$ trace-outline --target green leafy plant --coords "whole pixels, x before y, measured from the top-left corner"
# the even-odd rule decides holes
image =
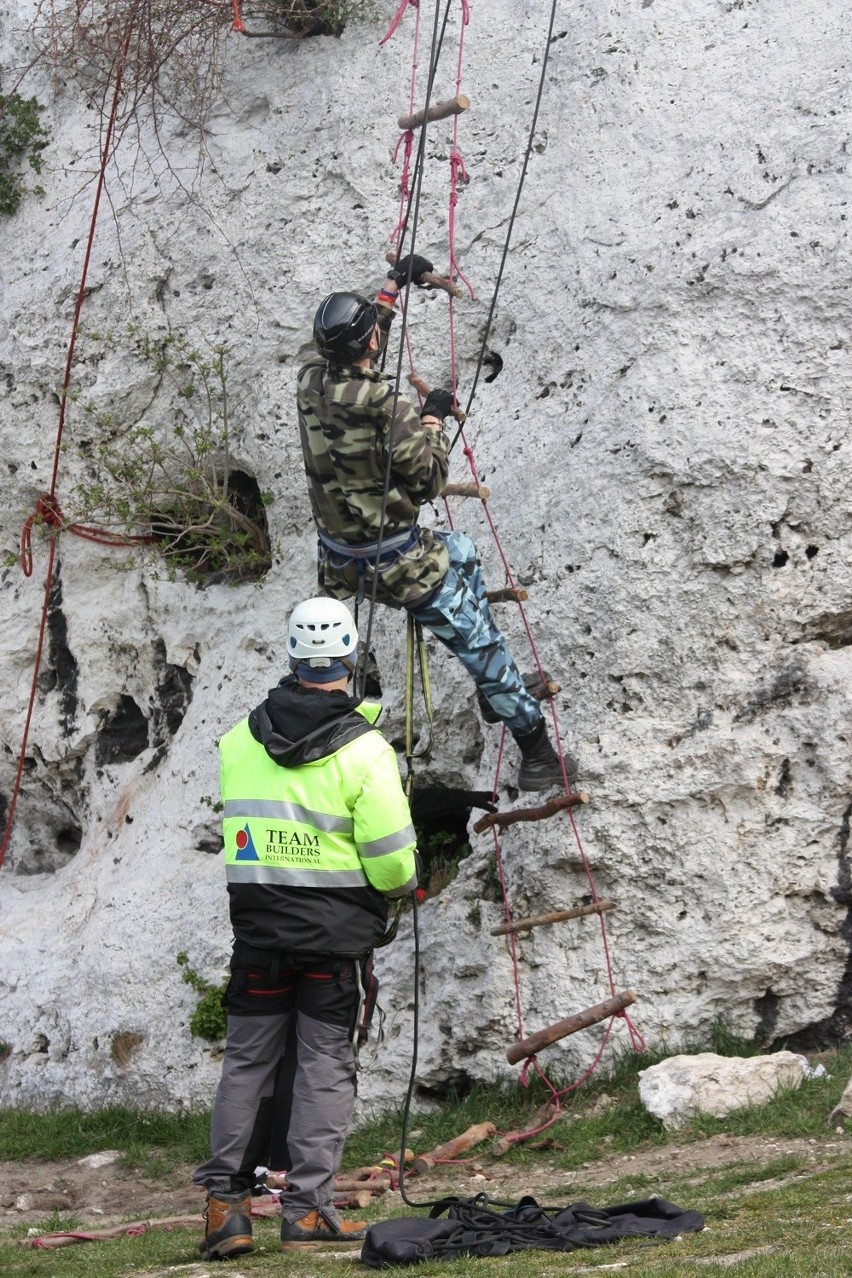
[[[37,174],[41,172],[42,165],[41,152],[47,143],[48,135],[41,122],[40,115],[44,108],[35,97],[25,98],[14,92],[10,94],[0,94],[0,214],[10,216],[17,212],[27,191],[26,178],[27,167]],[[42,187],[35,187],[35,193],[43,194]]]
[[[189,961],[186,952],[180,952],[176,957],[177,964],[183,968],[182,980],[196,991],[200,995],[197,1007],[190,1019],[189,1026],[191,1035],[211,1041],[218,1041],[225,1037],[227,1026],[227,1016],[223,1003],[223,996],[227,987],[227,979],[218,985],[205,980],[198,972],[188,966]]]
[[[136,338],[137,351],[171,391],[166,422],[138,422],[121,431],[111,414],[103,412],[91,401],[81,402],[78,392],[71,395],[98,428],[94,442],[87,444],[91,475],[78,486],[73,498],[76,522],[95,526],[147,548],[165,563],[170,577],[180,570],[194,580],[209,580],[212,575],[232,581],[259,580],[269,568],[271,559],[265,512],[269,497],[262,494],[253,478],[233,467],[225,347],[217,344],[206,353],[191,345],[185,335],[170,333],[162,339]]]
[[[423,869],[420,886],[425,895],[422,899],[434,898],[457,877],[461,861],[471,853],[471,848],[465,834],[455,830],[431,830],[419,825],[416,829],[417,845]]]

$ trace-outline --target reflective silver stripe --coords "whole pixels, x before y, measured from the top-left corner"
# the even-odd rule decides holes
[[[247,818],[253,817],[274,818],[306,824],[325,832],[351,833],[353,828],[352,818],[348,816],[340,816],[314,811],[290,802],[275,800],[227,800],[224,805],[224,817]]]
[[[357,887],[368,886],[366,877],[361,870],[333,871],[319,871],[241,863],[226,865],[226,875],[228,883],[249,883],[294,886],[317,888]]]
[[[416,842],[416,836],[413,826],[409,824],[403,829],[395,833],[380,838],[356,845],[360,856],[366,858],[386,855],[400,850]]]
[[[383,893],[388,899],[396,899],[412,892],[417,886],[417,876],[416,872],[405,885],[399,888]]]

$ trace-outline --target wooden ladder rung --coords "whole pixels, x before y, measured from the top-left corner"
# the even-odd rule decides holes
[[[441,496],[471,497],[486,501],[490,496],[490,490],[487,486],[483,486],[472,483],[450,483],[445,486],[441,493]]]
[[[503,602],[525,602],[528,598],[528,592],[522,588],[505,587],[486,592],[486,597],[489,604]]]
[[[475,823],[473,828],[475,833],[481,833],[494,826],[501,830],[519,822],[538,821],[547,819],[561,811],[589,802],[589,794],[583,791],[577,791],[567,795],[557,796],[540,806],[486,814]]]
[[[636,1001],[636,995],[631,991],[626,991],[572,1016],[563,1019],[531,1035],[527,1038],[513,1043],[506,1050],[506,1057],[510,1064],[516,1064],[525,1058],[533,1056],[540,1050],[569,1035],[614,1016]]]
[[[502,924],[491,929],[491,936],[514,934],[548,924],[570,920],[595,914],[601,914],[609,910],[617,908],[617,902],[610,900],[600,900],[589,904],[520,919],[514,921],[510,924]]]
[[[546,1102],[538,1108],[526,1128],[506,1132],[491,1146],[491,1154],[496,1157],[501,1157],[514,1147],[531,1139],[534,1135],[538,1135],[542,1128],[551,1126],[557,1113],[551,1097]]]
[[[459,94],[454,98],[435,103],[426,110],[422,110],[398,117],[398,127],[404,131],[414,130],[422,126],[424,122],[432,122],[459,115],[470,107],[470,100],[465,94]]]

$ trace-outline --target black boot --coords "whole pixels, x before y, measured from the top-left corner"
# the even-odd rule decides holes
[[[542,791],[563,784],[562,766],[547,735],[545,722],[542,720],[529,734],[516,735],[515,739],[521,751],[522,759],[518,779],[518,788],[523,791]],[[568,782],[572,783],[577,779],[578,771],[577,761],[567,753],[564,757],[565,772]]]
[[[236,1193],[221,1193],[213,1190],[208,1195],[205,1213],[205,1236],[198,1246],[203,1259],[222,1260],[249,1253],[253,1250],[251,1215],[251,1197],[247,1189]]]

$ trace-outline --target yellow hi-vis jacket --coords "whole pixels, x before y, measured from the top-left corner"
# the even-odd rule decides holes
[[[220,740],[224,847],[232,923],[236,937],[254,948],[306,953],[359,955],[367,952],[381,939],[388,921],[387,899],[404,895],[416,887],[415,836],[393,749],[377,731],[366,729],[349,741],[341,732],[342,745],[323,757],[288,768],[276,762],[253,735],[246,718]],[[377,718],[381,707],[363,701],[356,709],[370,724]],[[357,711],[350,711],[345,720],[352,724]]]

